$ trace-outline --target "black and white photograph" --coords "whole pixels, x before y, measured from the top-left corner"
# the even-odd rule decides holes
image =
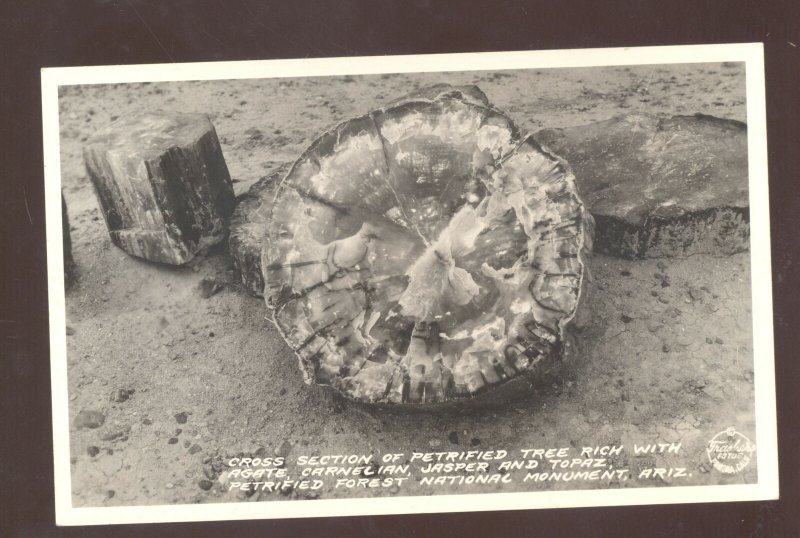
[[[56,505],[59,524],[111,523],[495,510],[772,499],[778,497],[763,57],[760,44],[722,45],[63,68],[42,70]]]

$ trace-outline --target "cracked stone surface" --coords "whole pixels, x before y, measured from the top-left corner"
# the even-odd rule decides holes
[[[580,193],[597,223],[596,250],[620,256],[633,258],[686,256],[698,253],[735,253],[749,249],[749,215],[747,149],[747,128],[743,122],[702,114],[661,117],[652,114],[633,113],[620,115],[606,121],[566,128],[545,129],[535,134],[537,140],[565,158],[573,168]]]

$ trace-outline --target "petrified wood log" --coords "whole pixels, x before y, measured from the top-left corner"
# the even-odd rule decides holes
[[[229,250],[236,270],[239,274],[243,284],[248,292],[258,297],[263,297],[264,282],[261,266],[261,255],[264,235],[274,199],[277,186],[281,181],[292,164],[288,163],[281,166],[268,175],[255,182],[246,193],[239,198],[236,208],[230,220],[230,232],[228,240]]]
[[[62,213],[62,233],[63,255],[64,284],[66,289],[70,288],[75,281],[76,277],[76,265],[73,258],[69,219],[65,200],[62,193],[61,197]]]
[[[536,140],[565,158],[573,168],[581,197],[596,220],[597,230],[595,248],[599,251],[627,258],[666,257],[685,256],[696,253],[735,253],[749,248],[749,216],[746,124],[704,115],[680,116],[664,119],[642,114],[631,114],[596,123],[563,129],[547,129],[534,134]]]
[[[226,232],[225,218],[231,214],[235,202],[231,179],[213,125],[204,114],[172,114],[159,112],[138,114],[119,119],[90,138],[84,148],[84,158],[88,173],[93,183],[113,243],[130,254],[153,261],[179,265],[191,260],[198,252],[223,240]]]
[[[566,164],[529,137],[521,138],[512,121],[494,109],[461,94],[437,91],[434,98],[410,98],[343,123],[318,138],[297,160],[277,188],[269,217],[262,258],[265,280],[265,298],[279,330],[296,353],[308,381],[332,387],[354,400],[373,403],[414,404],[474,400],[476,396],[494,394],[522,379],[526,385],[559,362],[564,348],[565,328],[575,314],[581,290],[584,251],[588,248],[587,217]]]

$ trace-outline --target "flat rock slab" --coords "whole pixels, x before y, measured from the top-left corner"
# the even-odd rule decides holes
[[[268,175],[263,177],[253,184],[247,192],[238,198],[236,208],[230,220],[229,249],[234,265],[246,290],[251,294],[258,297],[263,297],[264,285],[264,280],[261,268],[261,252],[263,247],[265,230],[275,196],[275,189],[290,168],[291,163],[285,163]]]
[[[574,172],[581,197],[596,221],[595,250],[626,258],[680,257],[698,253],[729,254],[749,249],[749,216],[746,124],[705,115],[679,116],[664,119],[649,115],[631,114],[596,123],[563,129],[546,129],[534,134],[536,140],[568,161]]]
[[[213,126],[207,116],[200,114],[178,114],[162,112],[146,112],[121,118],[93,135],[84,146],[84,159],[87,171],[92,181],[113,243],[132,255],[152,261],[178,265],[188,262],[199,252],[223,240],[226,234],[225,218],[233,211],[235,200],[231,179]]]

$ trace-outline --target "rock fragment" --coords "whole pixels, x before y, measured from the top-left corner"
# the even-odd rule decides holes
[[[202,298],[207,299],[211,297],[216,294],[223,289],[223,285],[214,279],[208,278],[203,278],[198,285],[199,292]]]
[[[561,129],[546,129],[535,134],[535,139],[566,159],[573,168],[579,192],[596,222],[596,247],[598,251],[627,258],[682,257],[696,253],[731,254],[749,249],[749,220],[747,142],[747,129],[744,123],[700,114],[665,118],[642,114],[630,114],[591,124]]]
[[[128,389],[123,388],[116,390],[112,393],[110,397],[111,401],[118,403],[124,402],[128,400],[133,393],[134,395],[135,389]]]
[[[225,219],[233,210],[235,201],[232,183],[215,130],[207,116],[200,114],[180,114],[161,112],[144,112],[121,118],[96,133],[87,140],[83,153],[87,171],[94,186],[112,242],[129,254],[156,262],[178,265],[188,262],[199,252],[224,240],[226,232]]]
[[[102,412],[94,410],[81,410],[74,420],[74,424],[77,429],[95,429],[103,425],[105,422],[106,417]]]

